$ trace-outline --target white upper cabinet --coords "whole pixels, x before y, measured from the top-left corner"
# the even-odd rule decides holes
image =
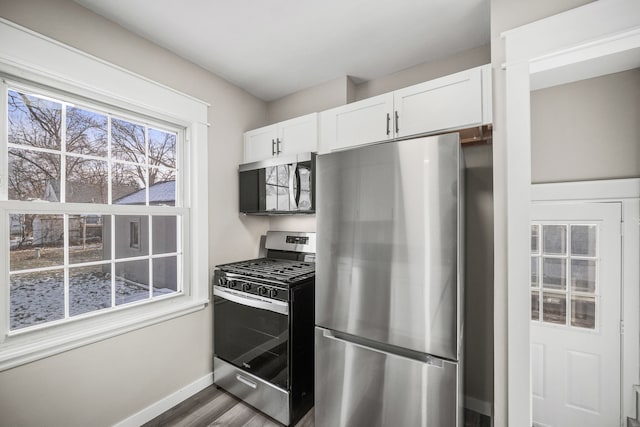
[[[392,116],[393,106],[393,93],[377,96],[335,108],[321,113],[321,133],[320,152],[327,152],[334,149],[343,148],[369,143],[393,139],[393,120]]]
[[[244,133],[244,163],[248,163],[267,159],[281,155],[287,155],[296,154],[304,152],[313,152],[317,151],[318,139],[318,116],[316,112],[308,115],[303,116],[249,131]]]
[[[394,96],[394,111],[396,137],[404,137],[429,132],[473,126],[482,124],[483,107],[482,102],[482,70],[478,67],[441,78],[395,91]]]
[[[322,153],[385,140],[466,128],[491,123],[491,65],[485,65],[378,96],[322,112],[320,116],[321,128],[319,153]]]

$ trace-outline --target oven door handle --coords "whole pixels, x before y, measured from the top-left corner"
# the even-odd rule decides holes
[[[247,306],[266,310],[285,315],[289,315],[289,303],[276,300],[252,298],[238,295],[227,290],[214,286],[214,295],[218,296],[233,302]]]

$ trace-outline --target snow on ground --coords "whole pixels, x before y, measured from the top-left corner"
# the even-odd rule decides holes
[[[10,279],[10,328],[14,330],[41,323],[64,318],[64,280],[62,270],[37,273],[12,275]],[[111,274],[102,272],[99,268],[90,269],[69,276],[69,313],[71,317],[86,313],[111,307]],[[115,304],[120,305],[150,297],[148,287],[115,277]],[[175,292],[170,289],[159,289],[155,288],[151,290],[154,296]]]

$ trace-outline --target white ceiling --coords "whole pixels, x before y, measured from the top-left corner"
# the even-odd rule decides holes
[[[386,75],[415,65],[445,57],[461,51],[489,43],[489,0],[181,0],[74,0],[80,4],[140,35],[207,69],[264,100],[269,101],[336,78],[347,75],[360,82]]]

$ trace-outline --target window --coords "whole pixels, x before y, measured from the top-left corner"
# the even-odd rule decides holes
[[[10,82],[5,84],[7,106],[8,199],[6,220],[10,227],[9,280],[10,331],[62,321],[132,303],[139,303],[181,292],[182,288],[177,272],[182,262],[178,232],[181,222],[180,199],[176,189],[180,179],[178,147],[181,132],[180,128],[157,124],[131,114],[120,116],[95,106],[82,105],[64,95]]]
[[[129,248],[140,249],[140,223],[139,219],[129,222]]]
[[[531,225],[531,319],[545,323],[589,329],[597,329],[598,282],[598,226],[593,224],[549,223]]]
[[[207,108],[208,104],[4,20],[0,29],[11,43],[0,48],[0,240],[6,242],[0,246],[0,305],[0,371],[61,352],[203,309],[208,304],[208,239],[191,236],[208,236],[208,186]]]

